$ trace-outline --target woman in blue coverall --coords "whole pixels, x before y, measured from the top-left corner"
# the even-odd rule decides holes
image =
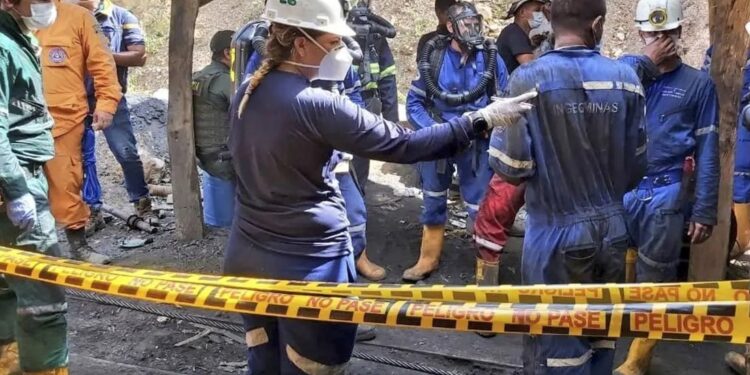
[[[516,121],[528,105],[518,103],[522,98],[497,101],[482,109],[421,131],[413,132],[363,110],[345,97],[310,87],[310,80],[342,81],[351,64],[351,57],[341,42],[341,35],[354,35],[343,18],[343,13],[338,0],[310,0],[306,1],[270,1],[262,17],[272,22],[271,32],[266,47],[266,58],[260,68],[239,89],[231,110],[230,150],[237,177],[237,208],[225,255],[224,273],[228,275],[278,279],[338,282],[355,281],[355,267],[344,202],[334,175],[334,149],[369,158],[404,163],[447,157],[468,146],[475,136],[494,126],[504,126]],[[342,373],[351,355],[357,325],[244,315],[250,374],[285,374]]]

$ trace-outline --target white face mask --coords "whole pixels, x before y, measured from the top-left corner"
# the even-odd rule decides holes
[[[532,19],[529,20],[528,23],[531,29],[536,29],[542,26],[547,21],[546,17],[543,12],[539,11],[532,13]]]
[[[351,67],[353,59],[347,48],[343,43],[339,46],[330,51],[328,51],[313,38],[303,30],[299,29],[303,34],[318,47],[326,53],[319,66],[313,65],[303,64],[291,61],[285,61],[289,64],[302,67],[318,69],[317,75],[310,80],[317,80],[341,81],[345,78]]]
[[[57,17],[57,10],[55,5],[51,2],[47,3],[43,3],[31,4],[31,17],[21,16],[21,18],[27,28],[32,31],[46,28],[52,25],[55,21]]]

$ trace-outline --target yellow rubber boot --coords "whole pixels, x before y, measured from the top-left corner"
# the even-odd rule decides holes
[[[35,372],[24,372],[24,375],[69,375],[68,369],[66,368],[58,368],[54,369]]]
[[[406,270],[403,274],[402,278],[406,281],[416,282],[425,279],[434,271],[438,268],[444,241],[445,225],[438,225],[436,226],[424,226],[419,260],[416,265]]]
[[[0,375],[20,375],[21,373],[18,356],[18,347],[16,342],[6,345],[0,346]]]
[[[499,273],[500,263],[499,261],[495,262],[486,261],[480,258],[477,258],[476,271],[476,282],[477,286],[495,286],[499,285]],[[490,338],[496,336],[496,333],[486,332],[477,332],[478,335],[485,338]]]
[[[376,264],[371,262],[367,256],[366,250],[364,250],[359,257],[356,262],[356,268],[359,274],[370,280],[374,282],[380,281],[384,279],[386,275],[386,272],[384,268]]]
[[[613,375],[645,375],[648,371],[654,347],[655,347],[658,341],[649,339],[637,338],[633,340],[633,341],[629,349],[628,355],[624,363],[613,372]]]
[[[477,286],[495,286],[499,285],[499,273],[500,261],[492,262],[477,258],[476,271],[476,282]]]
[[[636,265],[638,257],[638,253],[636,248],[628,248],[626,253],[625,266],[625,278],[627,283],[632,283],[636,282]]]
[[[737,222],[737,241],[739,244],[740,250],[747,250],[750,246],[750,204],[742,204],[736,203],[733,207]]]

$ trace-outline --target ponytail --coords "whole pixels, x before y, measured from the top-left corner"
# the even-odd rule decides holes
[[[238,118],[241,118],[242,114],[244,111],[251,95],[268,73],[280,65],[275,59],[265,58],[258,70],[249,78],[249,82],[240,103],[238,107]]]

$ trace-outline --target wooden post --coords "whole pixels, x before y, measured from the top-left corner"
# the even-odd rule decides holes
[[[195,26],[200,4],[199,0],[173,0],[171,4],[171,15],[169,41],[169,65],[168,139],[177,233],[181,240],[196,240],[203,238],[203,226],[197,167],[194,154],[195,144],[194,136],[191,82]]]
[[[721,111],[720,130],[721,180],[719,190],[718,224],[714,229],[713,235],[706,243],[692,247],[690,261],[689,276],[690,280],[723,280],[725,276],[727,256],[729,248],[729,236],[732,202],[732,194],[734,162],[734,152],[739,101],[742,79],[742,71],[748,46],[748,37],[744,27],[750,19],[750,0],[709,0],[709,19],[711,31],[711,40],[714,47],[711,73],[717,88]]]

